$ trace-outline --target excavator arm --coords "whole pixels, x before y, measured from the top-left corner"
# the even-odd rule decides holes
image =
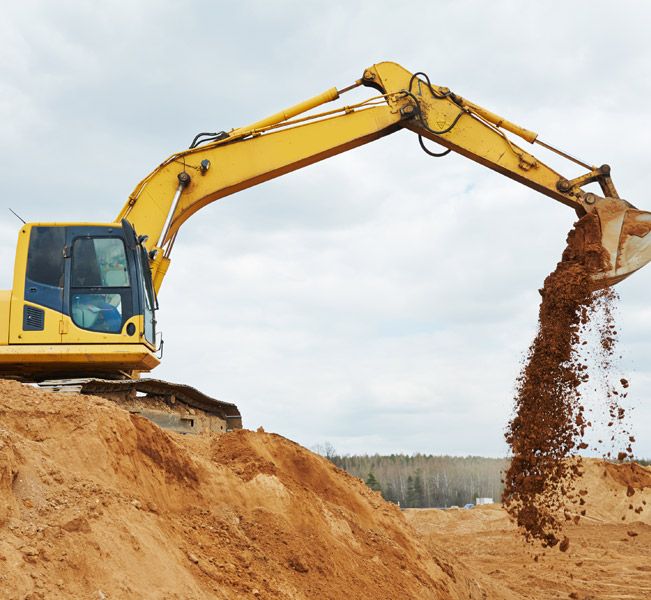
[[[116,220],[126,219],[133,224],[137,232],[148,237],[144,243],[150,254],[155,290],[159,289],[169,265],[171,251],[180,226],[201,208],[225,196],[375,140],[402,129],[408,129],[417,134],[424,151],[439,156],[453,150],[574,209],[579,216],[596,210],[602,227],[602,243],[610,256],[610,267],[596,276],[595,287],[603,287],[619,281],[651,260],[647,233],[651,228],[651,214],[636,209],[618,196],[607,165],[591,166],[539,140],[538,135],[442,87],[432,85],[424,73],[413,74],[394,63],[384,62],[366,69],[361,79],[343,90],[331,89],[311,99],[247,126],[225,132],[198,135],[191,148],[172,155],[136,186]],[[566,178],[512,141],[506,132],[553,151],[586,171],[574,179]],[[367,100],[328,111],[301,115],[337,98],[357,86],[366,86],[376,92]],[[432,141],[448,150],[442,154],[428,149],[423,139]],[[582,189],[591,182],[599,184],[603,197]]]

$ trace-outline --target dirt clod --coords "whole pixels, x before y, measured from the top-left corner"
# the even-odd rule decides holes
[[[506,474],[503,503],[528,540],[539,540],[543,546],[552,547],[558,544],[566,506],[573,501],[583,504],[574,487],[574,481],[582,474],[582,461],[576,452],[589,447],[582,437],[592,424],[586,416],[581,388],[591,379],[581,334],[589,325],[594,314],[599,310],[605,317],[598,327],[598,348],[596,352],[601,370],[608,371],[615,348],[617,331],[614,325],[611,305],[616,296],[610,288],[595,292],[592,276],[608,265],[608,257],[601,245],[600,225],[597,215],[589,214],[580,219],[568,235],[567,246],[557,267],[546,279],[542,288],[537,334],[529,349],[525,363],[516,385],[515,414],[506,429],[505,437],[513,455],[510,467]],[[618,403],[619,391],[608,388],[606,393],[611,426],[624,418],[625,413]],[[621,379],[622,388],[628,387],[628,381]],[[633,454],[627,450],[621,460]]]

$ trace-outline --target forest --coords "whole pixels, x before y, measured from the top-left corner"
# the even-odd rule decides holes
[[[399,454],[385,455],[338,455],[334,449],[326,443],[313,449],[327,458],[338,467],[363,480],[370,488],[380,492],[385,499],[406,508],[416,508],[462,506],[475,502],[477,497],[488,497],[500,502],[502,490],[502,473],[508,466],[508,460],[473,456],[462,457],[454,456],[437,456],[420,454],[410,455]]]

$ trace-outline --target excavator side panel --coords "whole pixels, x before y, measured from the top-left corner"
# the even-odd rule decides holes
[[[9,331],[9,345],[39,344],[61,344],[60,324],[62,313],[46,307],[24,301],[14,296],[11,303],[11,313]]]
[[[51,226],[44,227],[32,224],[26,224],[20,230],[17,244],[10,312],[8,344],[59,344],[61,340],[60,325],[63,297],[63,245],[63,227]],[[31,239],[32,259],[28,261]]]
[[[9,344],[9,324],[10,318],[11,296],[11,291],[0,291],[0,347]]]

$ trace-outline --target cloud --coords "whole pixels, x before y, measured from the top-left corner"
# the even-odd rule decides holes
[[[569,209],[457,155],[435,161],[421,152],[411,132],[400,133],[219,201],[183,225],[162,292],[160,322],[166,341],[163,366],[152,375],[192,384],[215,396],[239,403],[247,426],[263,425],[309,446],[328,439],[342,452],[420,452],[504,454],[502,431],[510,412],[514,381],[536,327],[538,288],[559,257],[574,216]],[[595,164],[610,162],[621,194],[642,208],[649,203],[645,182],[649,79],[642,76],[650,58],[644,28],[651,11],[644,2],[630,2],[619,12],[602,0],[564,5],[562,18],[548,5],[501,0],[489,4],[465,1],[417,2],[407,8],[386,2],[353,2],[343,6],[291,1],[276,3],[140,2],[27,2],[8,6],[0,32],[0,127],[6,142],[0,150],[6,203],[30,220],[112,220],[135,184],[172,151],[186,146],[196,132],[226,129],[248,123],[330,87],[350,84],[372,63],[386,59],[429,72],[434,80],[541,134],[541,138]],[[630,374],[640,454],[651,454],[651,431],[645,430],[644,384],[651,375],[647,295],[650,274],[645,269],[620,285],[622,368]],[[17,221],[8,213],[0,218],[1,278],[10,285]],[[582,171],[537,147],[526,147],[570,177]]]

